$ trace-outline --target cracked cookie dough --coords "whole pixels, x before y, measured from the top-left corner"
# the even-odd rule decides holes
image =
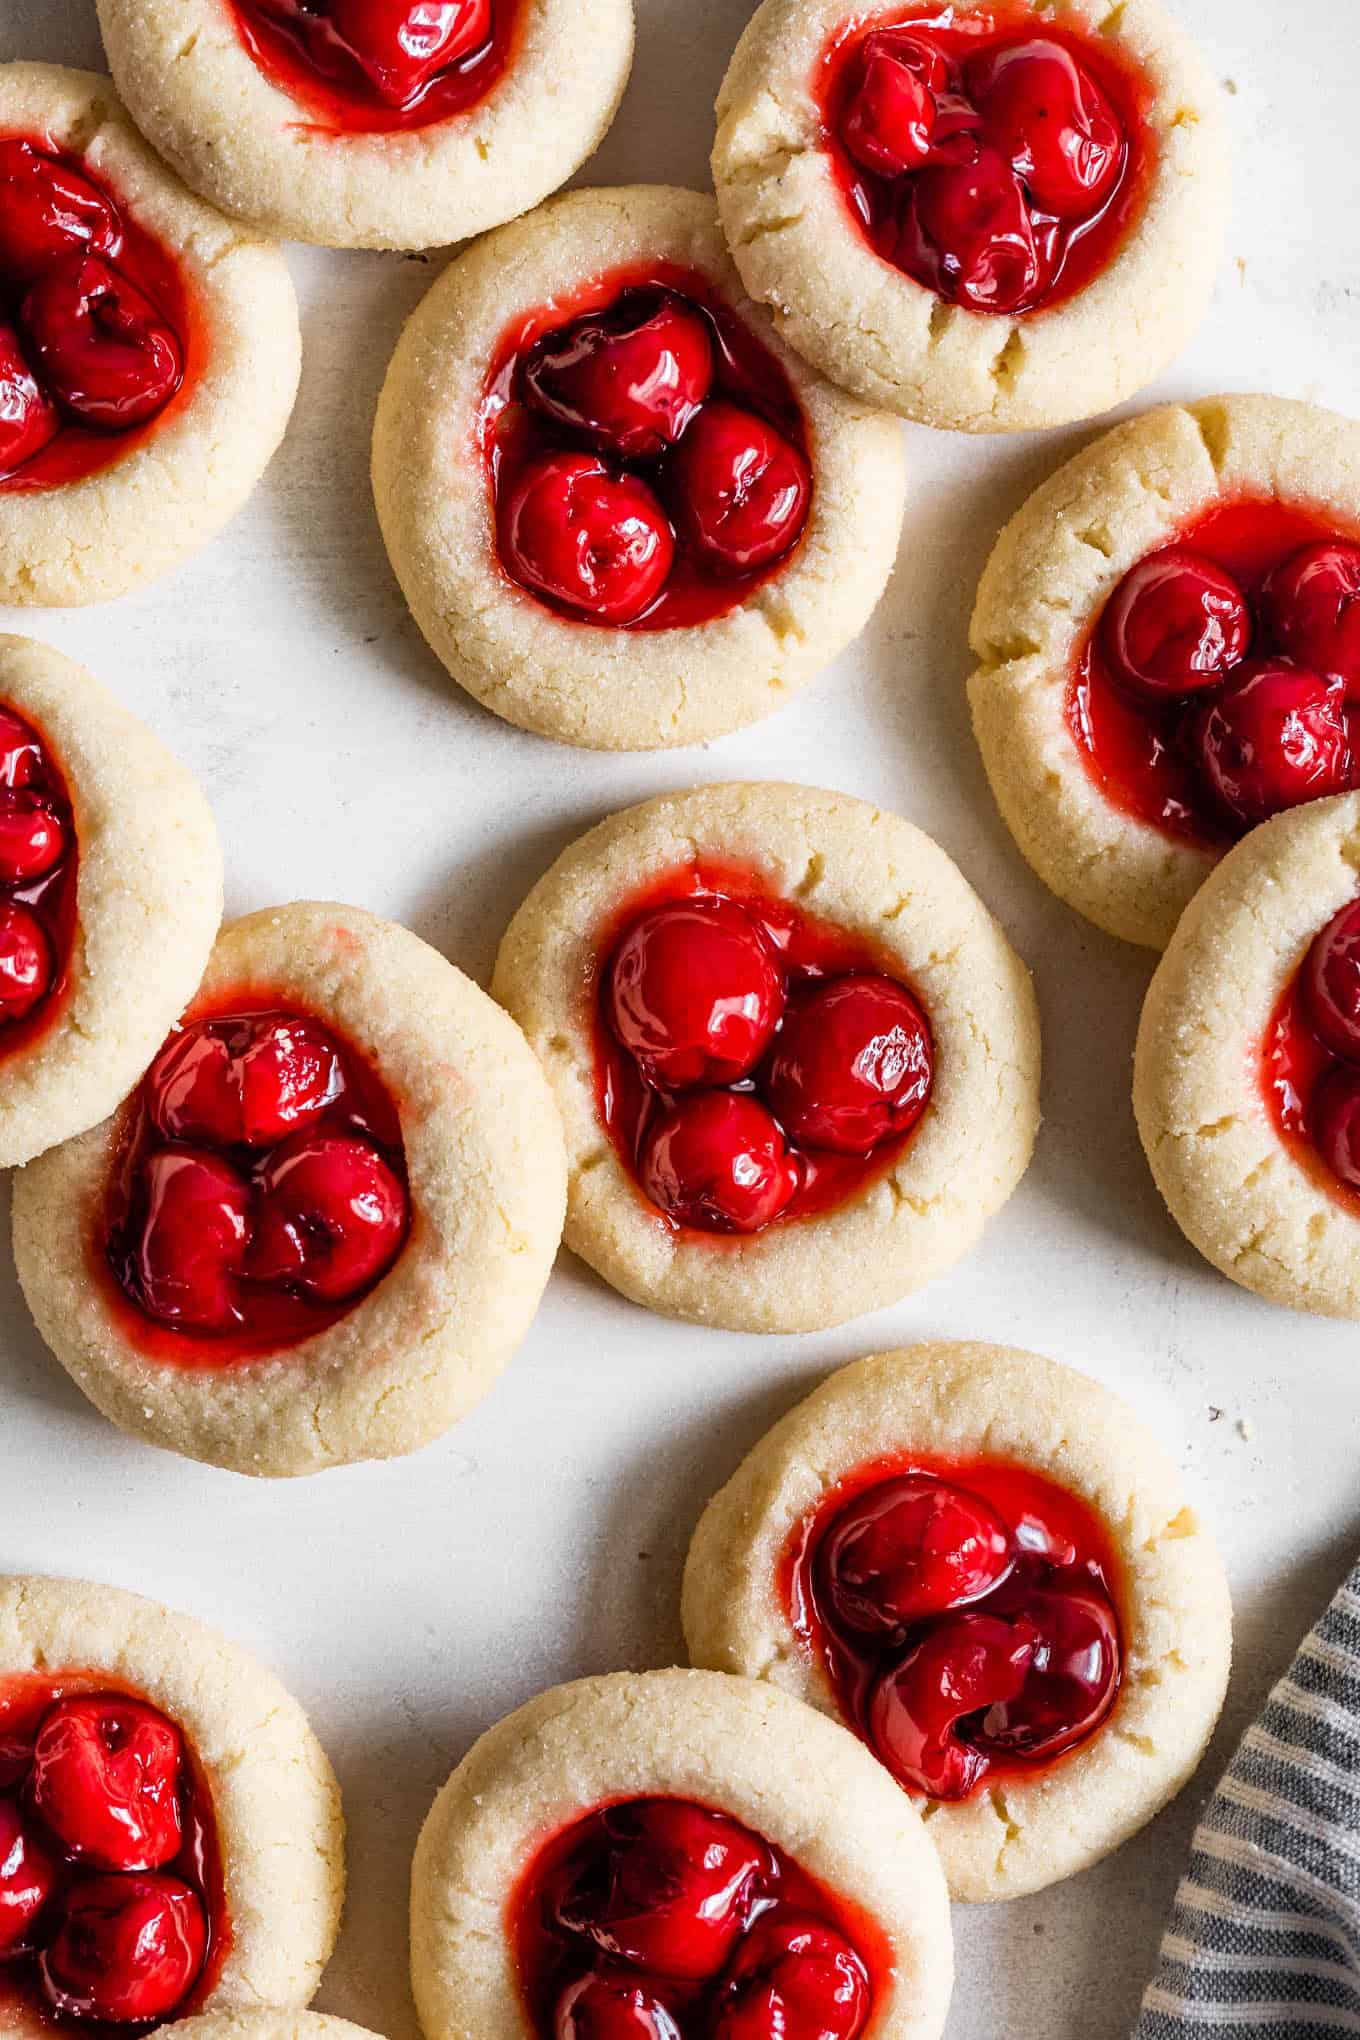
[[[980,666],[968,686],[975,732],[997,802],[1023,856],[1050,889],[1106,932],[1149,947],[1164,948],[1184,909],[1236,835],[1275,806],[1334,791],[1347,755],[1342,712],[1345,648],[1327,644],[1281,577],[1321,549],[1360,560],[1360,425],[1314,406],[1259,395],[1217,397],[1153,410],[1118,426],[1071,459],[1032,495],[1003,531],[981,579],[969,637]],[[1114,680],[1106,652],[1116,631],[1122,657],[1151,661],[1146,676]],[[1305,671],[1272,708],[1282,651],[1301,655]],[[1291,763],[1288,739],[1295,690],[1309,737]],[[1269,760],[1257,774],[1243,772],[1237,755],[1245,743]],[[1178,561],[1188,580],[1145,588],[1170,562]]]
[[[604,138],[628,81],[635,35],[631,0],[596,0],[585,10],[562,0],[475,0],[457,9],[349,5],[343,34],[330,13],[282,0],[97,0],[109,66],[137,124],[189,185],[226,211],[285,238],[345,248],[422,249],[468,239],[526,211],[568,180]]]
[[[312,2040],[295,2012],[312,1998],[337,1938],[345,1885],[343,1815],[334,1774],[301,1709],[270,1672],[217,1632],[138,1596],[102,1585],[46,1576],[0,1579],[0,1713],[6,1752],[0,1799],[10,1871],[21,1848],[49,1893],[37,1930],[43,1956],[30,1973],[24,1956],[7,1964],[6,2031],[30,2040],[51,2030],[51,2012],[158,2023],[182,2010],[206,2015],[183,2029],[221,2040],[247,2040],[237,2025],[272,2004],[277,2040]],[[136,1785],[111,1754],[136,1754]],[[11,1879],[9,1924],[25,1893]]]
[[[881,8],[854,15],[841,0],[764,0],[740,40],[718,98],[713,174],[723,228],[750,296],[772,308],[779,334],[830,378],[873,404],[932,425],[985,433],[1049,426],[1101,413],[1152,380],[1190,338],[1206,311],[1220,256],[1227,202],[1227,147],[1217,87],[1190,41],[1158,0],[1077,0],[1031,17],[1044,51],[1032,86],[1014,63],[995,64],[988,40],[996,12],[983,0],[966,0],[924,22],[927,9]],[[1058,108],[1070,123],[1054,136]]]
[[[17,636],[0,636],[0,1167],[17,1167],[107,1116],[136,1082],[198,982],[216,934],[222,903],[222,855],[211,811],[189,772],[84,669],[49,647]]]
[[[1347,1032],[1346,989],[1360,870],[1360,795],[1349,794],[1292,810],[1254,830],[1225,857],[1187,909],[1149,986],[1137,1037],[1133,1099],[1139,1132],[1157,1186],[1185,1237],[1223,1274],[1276,1304],[1330,1316],[1360,1318],[1360,1204],[1347,1134],[1354,1043]]]
[[[381,2036],[336,2016],[305,2010],[245,2010],[201,2014],[178,2024],[176,2040],[381,2040]]]
[[[1167,1456],[1126,1406],[1093,1381],[1035,1354],[979,1343],[936,1342],[874,1356],[838,1370],[772,1429],[708,1506],[694,1536],[684,1577],[683,1618],[692,1659],[730,1674],[758,1677],[839,1719],[854,1713],[854,1680],[877,1673],[859,1728],[922,1806],[954,1898],[981,1902],[1020,1896],[1090,1866],[1142,1827],[1185,1785],[1201,1759],[1221,1706],[1229,1670],[1231,1611],[1222,1565]],[[953,1796],[930,1798],[921,1781],[931,1777]]]
[[[532,1321],[560,1239],[565,1177],[560,1127],[549,1089],[518,1028],[481,990],[412,933],[352,907],[311,902],[264,910],[232,924],[220,936],[192,1007],[122,1111],[28,1167],[14,1187],[14,1248],[21,1285],[42,1337],[96,1407],[123,1429],[168,1449],[243,1473],[280,1477],[410,1452],[440,1436],[487,1393]]]
[[[905,490],[902,437],[893,424],[813,375],[776,337],[767,314],[746,299],[723,244],[711,200],[675,188],[641,186],[569,193],[462,254],[440,279],[404,329],[381,396],[373,441],[374,492],[387,550],[418,625],[452,678],[498,715],[545,736],[596,749],[642,749],[702,742],[759,719],[819,672],[862,629],[884,588],[895,557]]]
[[[629,2001],[640,2029],[672,2032],[670,2004],[737,2002],[773,1969],[795,2015],[804,1978],[833,1962],[841,1984],[880,2040],[936,2040],[944,2023],[952,1981],[952,1935],[940,1867],[919,1819],[851,1736],[795,1700],[757,1683],[693,1670],[599,1676],[549,1690],[481,1737],[437,1797],[417,1844],[411,1891],[412,1984],[426,2040],[548,2040],[554,2012],[605,2015],[611,1990],[600,1950],[627,1941]]]
[[[502,941],[492,991],[518,1019],[545,1067],[565,1123],[570,1170],[566,1243],[627,1297],[668,1315],[734,1330],[799,1331],[831,1325],[904,1296],[962,1257],[1014,1188],[1028,1162],[1038,1123],[1039,1031],[1029,973],[964,878],[936,844],[904,820],[841,794],[782,784],[730,783],[662,797],[610,817],[568,849],[527,897]]]
[[[0,603],[62,606],[111,599],[141,586],[198,553],[244,504],[282,439],[298,386],[300,346],[296,298],[281,250],[232,223],[189,191],[137,134],[105,77],[22,61],[0,66],[0,282],[14,295],[15,326],[0,322],[0,366],[9,400],[0,428]]]

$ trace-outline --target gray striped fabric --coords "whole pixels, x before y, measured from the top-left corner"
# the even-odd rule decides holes
[[[1338,2033],[1360,2035],[1360,1565],[1303,1645],[1243,1742],[1196,1830],[1189,1866],[1179,1888],[1154,1979],[1145,1994],[1134,2040],[1333,2040]]]

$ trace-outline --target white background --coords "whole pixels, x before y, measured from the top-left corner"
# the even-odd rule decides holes
[[[1120,1388],[1168,1443],[1223,1543],[1236,1593],[1239,1651],[1227,1716],[1205,1773],[1180,1804],[1104,1866],[1027,1902],[956,1916],[959,1978],[948,2040],[1117,2040],[1130,2026],[1200,1797],[1360,1541],[1360,1358],[1355,1330],[1276,1311],[1201,1265],[1161,1210],[1137,1144],[1128,1101],[1130,1045],[1151,959],[1091,931],[1027,874],[994,811],[965,717],[966,619],[977,576],[1002,520],[1091,429],[986,443],[910,429],[911,494],[898,571],[861,644],[774,721],[699,751],[627,759],[576,753],[512,731],[452,690],[411,624],[385,561],[367,490],[367,437],[380,379],[401,323],[435,274],[432,260],[291,250],[306,341],[302,393],[286,444],[243,517],[204,555],[142,597],[83,613],[0,612],[0,628],[30,631],[83,658],[189,762],[208,788],[226,842],[229,913],[301,896],[339,897],[404,921],[484,982],[510,912],[557,851],[598,816],[656,791],[729,776],[812,779],[898,808],[940,838],[1036,969],[1045,1026],[1045,1125],[1030,1174],[977,1253],[920,1298],[820,1337],[764,1340],[686,1329],[633,1308],[564,1256],[530,1339],[484,1407],[422,1457],[274,1486],[209,1471],[122,1438],[87,1406],[32,1333],[5,1254],[0,1265],[0,1569],[69,1572],[147,1592],[223,1627],[270,1662],[306,1705],[341,1775],[350,1824],[350,1900],[342,1941],[318,2002],[398,2040],[412,2040],[405,1928],[407,1863],[432,1793],[478,1731],[544,1685],[588,1671],[666,1664],[680,1654],[677,1591],[687,1537],[704,1502],[772,1419],[837,1363],[921,1335],[989,1336],[1043,1350]],[[1360,411],[1360,25],[1355,0],[1175,0],[1227,93],[1235,131],[1236,211],[1211,319],[1194,347],[1150,397],[1260,388]],[[713,98],[750,0],[640,0],[638,61],[620,119],[584,180],[705,182]],[[0,0],[0,56],[100,63],[93,0]]]

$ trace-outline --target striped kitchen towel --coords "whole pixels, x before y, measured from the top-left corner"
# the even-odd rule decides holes
[[[1179,1887],[1154,1979],[1146,1992],[1134,2040],[1334,2040],[1338,2034],[1360,2035],[1360,1568],[1356,1567],[1249,1729],[1196,1830],[1189,1865]]]

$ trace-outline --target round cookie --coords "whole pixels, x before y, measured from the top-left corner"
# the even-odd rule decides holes
[[[187,189],[137,134],[105,77],[25,61],[0,66],[0,129],[11,152],[26,137],[52,157],[0,165],[0,193],[11,224],[0,228],[0,280],[18,293],[21,336],[0,323],[0,348],[37,408],[61,419],[60,435],[0,482],[0,603],[68,606],[122,596],[192,557],[238,512],[269,463],[289,420],[300,372],[300,340],[295,293],[280,249],[231,223]],[[36,186],[56,158],[81,180],[87,239],[60,228],[56,240],[98,257],[93,272],[58,261],[39,275],[27,232]],[[86,362],[69,358],[95,328],[90,308],[108,289],[120,293],[118,317],[129,316],[142,337],[114,346],[96,384],[79,393]],[[139,348],[145,358],[137,400],[127,395],[128,355]],[[61,393],[70,387],[81,410],[72,412]],[[99,250],[111,251],[112,280]]]
[[[157,2021],[184,2009],[217,2032],[220,2014],[252,2018],[267,2004],[282,2029],[314,1995],[337,1938],[345,1885],[343,1815],[334,1774],[300,1707],[271,1673],[217,1632],[129,1592],[79,1581],[33,1576],[0,1579],[0,1707],[7,1739],[0,1807],[10,1858],[9,1907],[20,1901],[14,1862],[16,1836],[50,1895],[36,1929],[51,1987],[108,1992],[119,1978],[126,1990],[156,1988],[157,1971],[138,1975],[136,1908],[172,1905],[180,1921],[201,1903],[209,1922],[206,1953],[189,1989],[157,2007]],[[33,2040],[53,2029],[37,1975],[12,1958],[7,1965],[6,2031]],[[101,1806],[100,1701],[118,1715],[109,1730],[139,1755],[134,1790],[125,1766]],[[147,1937],[165,1969],[176,1955],[176,1935],[158,1939],[152,1926]],[[133,1908],[128,1932],[109,1926],[124,1905]],[[166,1797],[177,1809],[167,1826]]]
[[[827,664],[862,628],[882,592],[894,561],[905,489],[901,437],[894,425],[815,377],[776,337],[767,314],[747,301],[725,249],[711,200],[674,188],[638,186],[567,194],[461,255],[435,285],[402,334],[380,401],[372,449],[375,498],[389,556],[418,625],[452,678],[497,714],[537,733],[596,749],[645,749],[705,741],[762,717]],[[627,505],[643,502],[651,549],[640,570],[663,575],[673,542],[677,559],[661,591],[663,626],[587,621],[542,599],[503,566],[490,467],[503,456],[487,431],[502,423],[492,371],[534,318],[609,301],[611,290],[658,278],[690,296],[685,321],[701,316],[762,362],[762,372],[801,421],[807,460],[785,443],[778,457],[800,471],[802,533],[783,557],[740,576],[726,563],[704,579],[658,498],[677,485],[704,415],[661,463],[626,471]],[[615,527],[609,546],[632,547],[635,521]],[[685,594],[696,579],[705,598],[694,621]],[[617,463],[606,457],[604,488],[613,504]],[[673,436],[689,412],[665,427]]]
[[[825,1638],[794,1617],[788,1581],[803,1581],[803,1553],[817,1560],[812,1534],[826,1535],[826,1508],[883,1478],[919,1465],[987,1494],[987,1471],[1030,1501],[1015,1479],[1039,1476],[1075,1500],[1078,1554],[1083,1525],[1097,1545],[1102,1525],[1111,1554],[1105,1576],[1122,1640],[1123,1674],[1110,1710],[1084,1741],[1030,1775],[1015,1761],[981,1773],[971,1797],[921,1800],[954,1898],[978,1902],[1020,1896],[1088,1867],[1141,1828],[1185,1785],[1202,1756],[1221,1706],[1229,1670],[1231,1611],[1222,1567],[1209,1536],[1182,1495],[1175,1467],[1125,1405],[1089,1379],[1030,1353],[977,1343],[938,1342],[874,1356],[838,1370],[770,1431],[706,1508],[691,1546],[684,1583],[683,1620],[693,1661],[731,1673],[753,1675],[842,1719]],[[962,1568],[933,1599],[938,1636],[953,1622],[970,1627],[1000,1608],[1015,1626],[1016,1610],[982,1597],[963,1618],[938,1612],[965,1599]],[[880,1575],[900,1598],[889,1606],[907,1617],[920,1574],[906,1557],[897,1568],[879,1547]],[[918,1634],[908,1627],[874,1640],[890,1652]],[[963,1711],[957,1703],[942,1710],[953,1722]],[[854,1577],[853,1555],[840,1576]]]
[[[1029,974],[990,915],[944,852],[908,822],[841,794],[781,784],[730,783],[662,797],[608,818],[567,850],[527,897],[502,942],[492,991],[518,1019],[544,1065],[565,1121],[570,1170],[566,1243],[627,1297],[668,1315],[734,1330],[791,1331],[821,1328],[898,1299],[959,1259],[1015,1187],[1028,1161],[1038,1124],[1039,1024]],[[807,1140],[802,1191],[769,1222],[741,1233],[673,1222],[642,1189],[633,1154],[601,1120],[600,1057],[610,1040],[598,994],[622,920],[660,897],[697,890],[748,902],[762,929],[791,925],[793,947],[781,1042],[804,1013],[799,945],[821,945],[813,964],[835,985],[882,972],[897,1012],[860,1046],[887,1083],[913,1075],[911,1025],[924,1035],[928,1085],[909,1094],[918,1117],[899,1121],[867,1156],[828,1153],[823,1136]],[[753,1081],[793,1136],[795,1105],[760,1065]],[[616,1092],[633,1081],[616,1071]]]
[[[87,1396],[122,1429],[187,1456],[245,1473],[280,1477],[409,1452],[438,1437],[485,1395],[529,1327],[556,1254],[565,1192],[561,1134],[549,1090],[517,1027],[470,981],[410,932],[349,906],[301,902],[252,914],[223,930],[192,1008],[125,1109],[23,1172],[14,1189],[14,1246],[20,1281],[41,1335]]]
[[[289,7],[232,0],[98,0],[99,19],[110,68],[137,124],[189,185],[225,211],[283,237],[337,247],[419,249],[462,241],[529,210],[565,182],[595,150],[610,126],[630,74],[634,35],[632,0],[602,0],[582,11],[565,0],[493,0],[483,13],[508,18],[506,34],[496,30],[486,90],[442,117],[433,99],[423,121],[429,76],[407,109],[391,75],[398,65],[412,65],[440,23],[401,23],[394,8],[370,9],[370,73],[343,58],[327,80],[287,61]],[[285,61],[256,60],[262,37]],[[385,73],[386,93],[370,89],[374,70]],[[293,40],[310,26],[295,20]],[[350,81],[336,97],[336,77]]]
[[[603,1806],[633,1800],[685,1802],[746,1828],[745,1841],[782,1854],[785,1870],[816,1881],[816,1903],[852,1915],[851,1936],[874,1948],[872,2032],[883,2040],[933,2040],[943,2026],[953,1977],[950,1921],[938,1863],[920,1822],[851,1736],[769,1686],[704,1673],[668,1670],[588,1678],[544,1693],[496,1725],[475,1744],[438,1796],[422,1830],[414,1862],[411,1901],[412,1983],[426,2040],[545,2040],[549,2029],[532,2016],[514,1932],[537,1866],[570,1827]],[[707,1963],[687,1971],[703,1991],[713,1988]]]
[[[1360,1275],[1356,1254],[1360,1208],[1353,1191],[1332,1173],[1308,1135],[1320,1132],[1312,1108],[1335,1060],[1310,1028],[1306,985],[1300,1012],[1297,998],[1314,939],[1356,899],[1360,836],[1360,795],[1349,794],[1292,810],[1254,830],[1224,858],[1187,909],[1149,986],[1139,1027],[1134,1067],[1134,1110],[1149,1166],[1173,1217],[1192,1244],[1226,1276],[1278,1304],[1330,1316],[1360,1318]],[[1274,1037],[1284,1054],[1275,1078],[1298,1096],[1294,1109],[1282,1115],[1274,1089],[1270,1048]]]
[[[1100,413],[1152,380],[1189,339],[1206,312],[1221,251],[1227,201],[1227,148],[1216,87],[1194,47],[1158,0],[1133,0],[1113,12],[1099,0],[1033,13],[1036,36],[1066,38],[1128,105],[1127,130],[1141,137],[1140,164],[1128,160],[1126,217],[1110,211],[1123,197],[1100,201],[1112,220],[1104,265],[1030,302],[1005,285],[1006,258],[970,249],[961,268],[977,259],[987,279],[973,294],[986,309],[946,297],[878,249],[849,198],[856,180],[895,216],[916,173],[869,178],[842,147],[831,103],[849,37],[912,23],[899,6],[850,15],[841,0],[765,0],[744,30],[720,92],[712,168],[724,230],[750,295],[772,308],[780,334],[828,377],[875,405],[938,427],[988,433],[1050,426]],[[948,12],[934,87],[959,103],[960,78],[945,86],[942,53],[957,66],[977,44],[962,23],[994,12],[986,0],[963,0]],[[994,216],[987,195],[955,201],[932,166],[924,174],[938,184],[928,216]],[[1021,228],[1037,200],[1017,158],[1021,190],[998,163]],[[1017,147],[1008,122],[1019,117],[1008,105],[995,146]],[[934,123],[934,98],[926,91],[916,117]],[[1079,162],[1091,149],[1089,125],[1084,125]]]
[[[177,2033],[184,2040],[382,2040],[369,2030],[336,2016],[304,2010],[251,2010],[205,2013],[179,2023]]]
[[[222,855],[210,809],[192,776],[89,673],[53,649],[21,637],[0,636],[0,1011],[15,1015],[0,1027],[0,1167],[18,1166],[103,1119],[136,1082],[198,982],[216,933],[222,907]],[[48,988],[36,1006],[21,1012],[8,1000],[34,939],[43,947]],[[57,836],[44,844],[37,830]]]
[[[1267,396],[1224,396],[1154,410],[1116,426],[1059,469],[1018,511],[999,538],[979,587],[969,636],[980,665],[968,686],[975,731],[996,800],[1020,850],[1045,884],[1099,927],[1128,941],[1160,949],[1219,857],[1259,810],[1230,811],[1207,773],[1199,735],[1265,649],[1278,650],[1282,640],[1270,637],[1262,560],[1338,531],[1352,542],[1360,528],[1360,425],[1319,408]],[[1248,662],[1198,677],[1206,721],[1197,720],[1190,691],[1143,702],[1109,679],[1104,657],[1106,621],[1143,560],[1174,543],[1186,544],[1233,569],[1247,598]],[[1331,767],[1344,772],[1345,742],[1335,680],[1316,687],[1331,746],[1316,775],[1316,790],[1329,791]],[[1162,748],[1155,774],[1142,761],[1153,737]]]

